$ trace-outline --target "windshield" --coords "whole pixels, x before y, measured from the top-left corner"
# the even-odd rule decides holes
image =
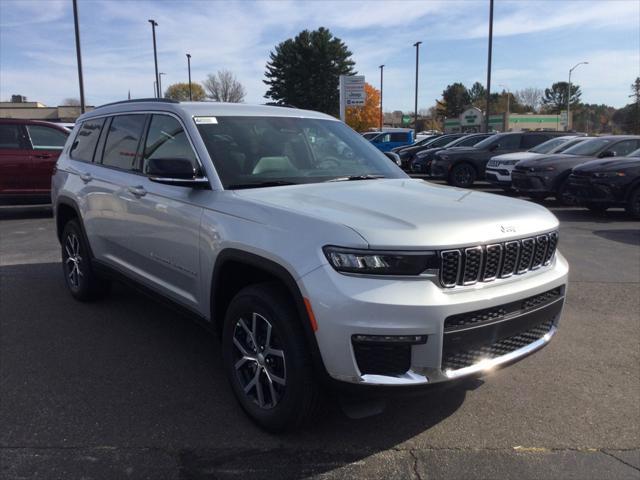
[[[544,142],[527,151],[534,153],[546,154],[555,151],[555,149],[568,142],[569,138],[558,137],[560,138],[554,138]]]
[[[568,149],[579,143],[583,142],[589,138],[584,137],[580,137],[578,138],[574,138],[562,144],[557,147],[551,152],[549,153],[563,153]]]
[[[487,137],[487,135],[468,135],[462,137],[447,145],[447,147],[458,146],[474,146],[481,141]]]
[[[434,148],[447,146],[455,140],[456,140],[461,137],[455,136],[443,136],[436,138],[436,139],[427,145],[431,148]]]
[[[638,149],[628,154],[627,157],[633,157],[640,158],[640,149]]]
[[[602,138],[593,138],[579,143],[568,149],[563,152],[565,154],[585,156],[592,156],[600,152],[604,148],[608,145],[614,140]]]
[[[362,134],[363,137],[368,140],[371,140],[381,134],[379,133],[381,132],[370,132]]]
[[[489,147],[499,140],[501,138],[505,136],[505,134],[499,135],[501,134],[496,134],[498,135],[493,135],[475,144],[474,147],[480,149],[485,149]]]
[[[207,118],[207,123],[201,123],[196,119],[198,129],[225,189],[246,188],[264,186],[321,182],[335,179],[406,178],[405,174],[382,153],[361,136],[339,121],[286,117],[246,117],[219,116]]]

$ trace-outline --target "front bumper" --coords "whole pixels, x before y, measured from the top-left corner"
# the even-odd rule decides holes
[[[511,175],[512,183],[512,187],[521,192],[542,193],[552,193],[552,179],[544,177],[544,172],[525,172],[514,170]]]
[[[509,167],[499,166],[497,167],[487,167],[485,171],[485,178],[489,183],[503,187],[510,187],[512,184],[512,180],[511,176],[512,170],[507,168]]]
[[[374,278],[339,274],[327,264],[300,278],[301,285],[311,302],[318,326],[316,337],[325,368],[332,379],[352,384],[384,386],[416,386],[432,384],[484,373],[527,356],[548,343],[555,333],[563,304],[569,265],[558,251],[554,260],[550,265],[528,273],[486,283],[452,289],[442,289],[434,278],[425,277],[406,279]],[[368,373],[361,370],[364,361],[356,339],[364,336],[405,336],[426,337],[426,341],[408,346],[406,371],[390,373]],[[446,322],[452,318],[473,313],[495,315],[491,313],[542,295],[559,288],[560,296],[542,308],[493,319],[474,327],[452,331]],[[366,362],[397,362],[398,356],[394,357],[393,347],[372,352],[375,358],[367,357]],[[480,358],[486,350],[486,358]]]
[[[569,179],[568,196],[579,205],[611,205],[624,204],[624,186],[618,185],[611,181],[594,179],[590,177],[571,175]]]
[[[430,170],[430,174],[432,178],[437,179],[447,179],[448,177],[450,166],[451,165],[448,161],[438,160],[434,160],[431,164]]]

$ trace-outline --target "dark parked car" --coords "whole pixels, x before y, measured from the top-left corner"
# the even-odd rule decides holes
[[[441,134],[437,134],[435,135],[431,135],[421,139],[417,141],[410,145],[406,145],[397,147],[395,147],[391,150],[395,153],[399,153],[406,149],[425,145],[430,142],[434,140],[437,137],[441,136]]]
[[[460,133],[458,134],[447,134],[438,136],[432,139],[432,140],[421,145],[417,145],[406,148],[399,153],[402,163],[402,168],[408,170],[415,157],[420,152],[432,148],[443,147],[455,140],[464,136],[465,134]]]
[[[575,167],[570,175],[567,193],[573,202],[594,211],[603,212],[612,207],[624,207],[631,218],[640,219],[640,148],[625,157],[594,160]]]
[[[468,188],[478,179],[484,178],[486,165],[490,158],[497,155],[528,150],[539,144],[564,133],[556,132],[514,132],[497,134],[483,140],[472,147],[461,148],[453,150],[445,150],[435,154],[431,166],[431,177],[436,178],[446,179],[449,184],[459,187]]]
[[[0,119],[0,201],[4,202],[19,203],[26,201],[37,201],[50,202],[51,178],[55,164],[62,150],[70,132],[63,127],[49,122],[17,119]]]
[[[541,200],[553,194],[561,203],[570,200],[566,196],[568,185],[568,179],[572,169],[583,163],[600,158],[621,157],[627,155],[640,147],[640,136],[603,136],[586,140],[566,150],[561,154],[551,155],[540,158],[520,161],[516,166],[512,174],[512,184],[515,189],[533,199]]]
[[[411,171],[415,173],[424,173],[429,174],[431,163],[434,157],[435,153],[448,149],[473,146],[490,136],[494,133],[481,133],[479,134],[473,134],[462,136],[443,146],[439,147],[432,147],[418,152],[415,156],[410,166]]]

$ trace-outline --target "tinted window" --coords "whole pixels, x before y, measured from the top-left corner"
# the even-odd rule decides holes
[[[99,119],[92,119],[84,121],[81,125],[69,152],[70,158],[88,162],[92,162],[95,150],[100,134],[104,122],[104,118]]]
[[[146,119],[146,115],[122,115],[114,117],[109,127],[108,135],[106,139],[102,162],[105,165],[127,170],[135,170],[137,163],[137,152],[144,125]]]
[[[636,150],[627,155],[629,157],[640,158],[640,149]]]
[[[437,139],[428,145],[431,149],[432,148],[442,147],[449,144],[450,143],[455,139],[455,137],[443,136]]]
[[[448,146],[473,146],[475,145],[486,137],[487,136],[475,135],[469,135],[461,138],[457,140],[453,143]]]
[[[613,139],[603,138],[593,138],[577,144],[572,147],[567,149],[562,153],[567,154],[585,156],[592,156],[598,154],[602,150],[613,143]]]
[[[616,156],[625,156],[635,150],[638,146],[638,140],[627,140],[618,143],[612,146],[609,150],[613,151]]]
[[[21,149],[20,132],[20,126],[13,124],[0,124],[0,148],[5,149]]]
[[[401,132],[397,132],[395,133],[391,133],[390,137],[390,141],[393,142],[407,142],[408,140],[408,135],[405,133]]]
[[[68,134],[56,129],[39,125],[26,125],[27,130],[31,139],[31,142],[34,149],[43,149],[60,150],[64,147]]]
[[[197,160],[184,130],[179,121],[173,117],[166,115],[153,115],[150,125],[145,146],[143,162],[143,172],[147,173],[147,164],[149,159],[188,159],[196,170],[198,167]]]
[[[581,137],[582,138],[577,138],[569,140],[561,144],[552,151],[552,153],[562,153],[566,150],[576,145],[577,144],[587,140],[587,138]]]
[[[529,149],[536,146],[541,144],[547,141],[549,137],[545,135],[532,134],[530,135],[523,135],[522,140],[522,148]],[[547,152],[542,152],[545,153]]]
[[[498,141],[499,149],[502,150],[514,150],[520,148],[521,135],[506,135],[501,137]]]
[[[405,178],[404,174],[379,151],[363,138],[341,122],[306,118],[270,117],[240,117],[222,116],[216,118],[216,123],[197,123],[197,127],[225,188],[240,188],[265,182],[314,183],[352,176],[374,175],[390,178]]]

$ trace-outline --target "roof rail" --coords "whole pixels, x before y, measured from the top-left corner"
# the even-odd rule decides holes
[[[275,106],[279,107],[292,108],[296,109],[298,108],[294,106],[289,104],[277,102],[268,102],[263,105],[268,106]]]
[[[114,105],[123,104],[138,103],[143,102],[148,103],[148,102],[171,103],[181,103],[175,100],[167,98],[142,98],[140,99],[125,100],[104,104],[95,108],[97,109]]]

